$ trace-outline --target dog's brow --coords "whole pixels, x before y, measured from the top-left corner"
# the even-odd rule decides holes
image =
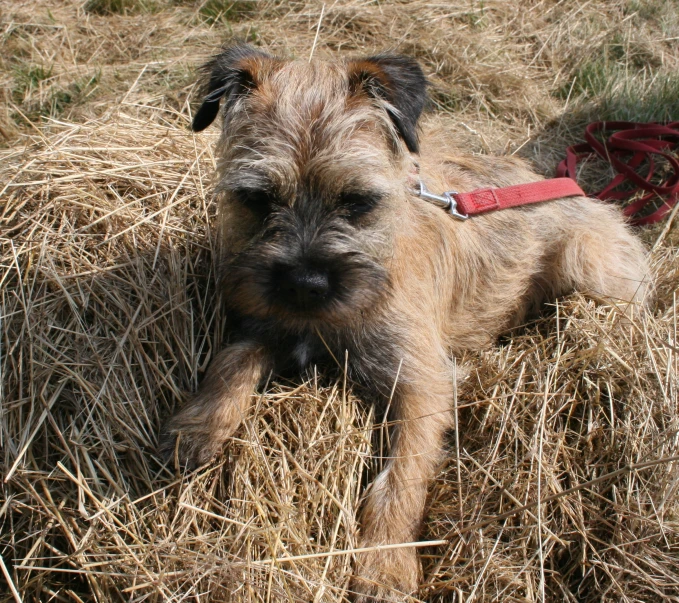
[[[282,199],[278,186],[274,180],[265,174],[243,170],[232,173],[227,176],[219,183],[218,188],[219,192],[230,192],[238,190],[259,191],[264,191]]]
[[[388,195],[384,191],[376,189],[373,187],[353,186],[348,186],[342,189],[339,194],[335,197],[335,201],[340,201],[344,198],[351,196],[352,197],[359,197],[371,200],[376,203]]]

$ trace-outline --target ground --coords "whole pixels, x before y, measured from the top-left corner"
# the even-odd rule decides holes
[[[216,127],[194,137],[187,127],[197,101],[196,68],[225,40],[240,38],[287,57],[356,56],[390,48],[417,57],[432,82],[429,127],[449,127],[459,147],[473,153],[519,154],[548,176],[589,120],[679,120],[679,4],[661,0],[384,1],[78,0],[0,0],[0,476],[0,601],[131,601],[345,601],[358,531],[357,514],[364,485],[380,468],[379,448],[388,432],[341,374],[310,373],[291,383],[274,377],[220,460],[187,475],[164,466],[156,454],[159,424],[194,388],[225,336],[211,259],[215,245],[210,183]],[[651,251],[658,295],[647,316],[625,324],[614,310],[573,294],[484,353],[459,359],[471,371],[456,395],[449,453],[432,488],[422,547],[425,580],[419,601],[679,601],[679,372],[676,343],[679,232],[671,219],[639,231]],[[604,167],[587,164],[579,178],[590,193],[611,176]]]

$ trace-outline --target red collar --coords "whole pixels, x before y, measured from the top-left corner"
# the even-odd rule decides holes
[[[555,178],[535,182],[499,188],[487,188],[461,193],[454,191],[445,192],[441,195],[436,195],[429,192],[421,180],[419,190],[415,192],[420,197],[441,207],[457,218],[464,220],[471,216],[491,211],[558,199],[573,196],[587,196],[572,178]]]

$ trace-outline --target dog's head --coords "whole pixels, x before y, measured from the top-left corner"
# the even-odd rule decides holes
[[[339,64],[280,60],[245,44],[227,47],[205,66],[207,81],[204,100],[193,121],[193,131],[201,131],[214,121],[222,104],[222,135],[219,146],[217,192],[220,198],[221,232],[224,256],[221,272],[229,303],[246,315],[279,319],[292,328],[323,324],[344,327],[372,310],[389,290],[393,240],[406,194],[404,175],[410,153],[418,151],[417,122],[426,100],[426,78],[412,59],[386,54]]]

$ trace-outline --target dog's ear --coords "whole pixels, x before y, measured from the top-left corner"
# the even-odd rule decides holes
[[[382,54],[371,57],[352,61],[348,64],[350,89],[354,92],[362,91],[372,97],[387,101],[387,110],[396,128],[411,152],[418,152],[417,122],[426,103],[428,82],[422,70],[416,61],[408,57],[388,54]]]
[[[233,105],[240,96],[247,94],[258,86],[258,75],[264,62],[272,60],[271,56],[247,44],[243,43],[226,47],[203,66],[202,70],[205,74],[206,82],[203,89],[204,99],[192,122],[192,131],[197,132],[201,131],[212,123],[218,114],[221,98],[225,97],[225,113]]]

